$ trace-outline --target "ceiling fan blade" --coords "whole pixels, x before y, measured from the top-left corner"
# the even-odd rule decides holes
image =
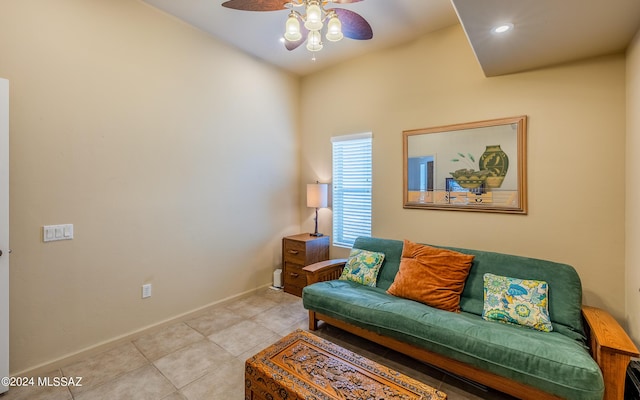
[[[285,40],[285,46],[287,50],[291,51],[296,49],[297,48],[307,40],[308,34],[309,31],[302,25],[300,28],[300,32],[302,36],[299,40],[294,42]]]
[[[274,11],[286,9],[285,5],[289,2],[286,0],[229,0],[221,4],[222,6],[227,8],[239,10],[250,11]]]
[[[342,24],[342,31],[345,36],[352,39],[363,40],[370,40],[373,36],[373,32],[369,23],[360,15],[352,11],[346,9],[334,8],[333,11],[335,11]]]

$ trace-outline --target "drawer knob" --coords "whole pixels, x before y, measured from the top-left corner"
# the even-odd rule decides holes
[[[289,255],[290,254],[294,254],[294,255],[299,253],[299,251],[295,250],[288,250]]]
[[[300,275],[297,273],[290,273],[290,277],[291,276],[295,278],[296,278]]]

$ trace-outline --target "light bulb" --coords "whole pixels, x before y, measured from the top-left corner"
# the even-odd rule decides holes
[[[312,52],[320,51],[323,47],[323,45],[321,41],[321,35],[319,31],[311,31],[308,36],[307,41],[307,49]]]
[[[291,13],[288,18],[285,25],[285,32],[284,36],[286,40],[293,42],[300,40],[302,37],[300,30],[300,24],[298,20],[295,15],[296,14]]]
[[[511,23],[507,23],[500,25],[493,28],[492,31],[493,33],[498,34],[502,34],[507,32],[513,29],[514,27],[515,26]]]
[[[341,29],[341,22],[336,14],[333,14],[329,21],[327,25],[327,32],[326,36],[327,40],[334,42],[341,40],[344,36]]]
[[[322,11],[320,7],[317,2],[313,2],[307,7],[306,12],[305,28],[311,31],[317,31],[321,30],[323,26],[322,17]]]

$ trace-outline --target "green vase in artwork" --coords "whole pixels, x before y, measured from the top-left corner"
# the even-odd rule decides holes
[[[500,188],[508,171],[509,161],[507,154],[501,149],[500,145],[487,145],[485,151],[480,158],[479,165],[481,170],[485,170],[489,172],[485,182],[486,187],[491,188]]]

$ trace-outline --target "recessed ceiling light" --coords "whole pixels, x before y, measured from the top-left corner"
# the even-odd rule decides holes
[[[505,33],[513,29],[514,27],[515,26],[511,23],[505,23],[492,28],[492,33],[500,34]]]

